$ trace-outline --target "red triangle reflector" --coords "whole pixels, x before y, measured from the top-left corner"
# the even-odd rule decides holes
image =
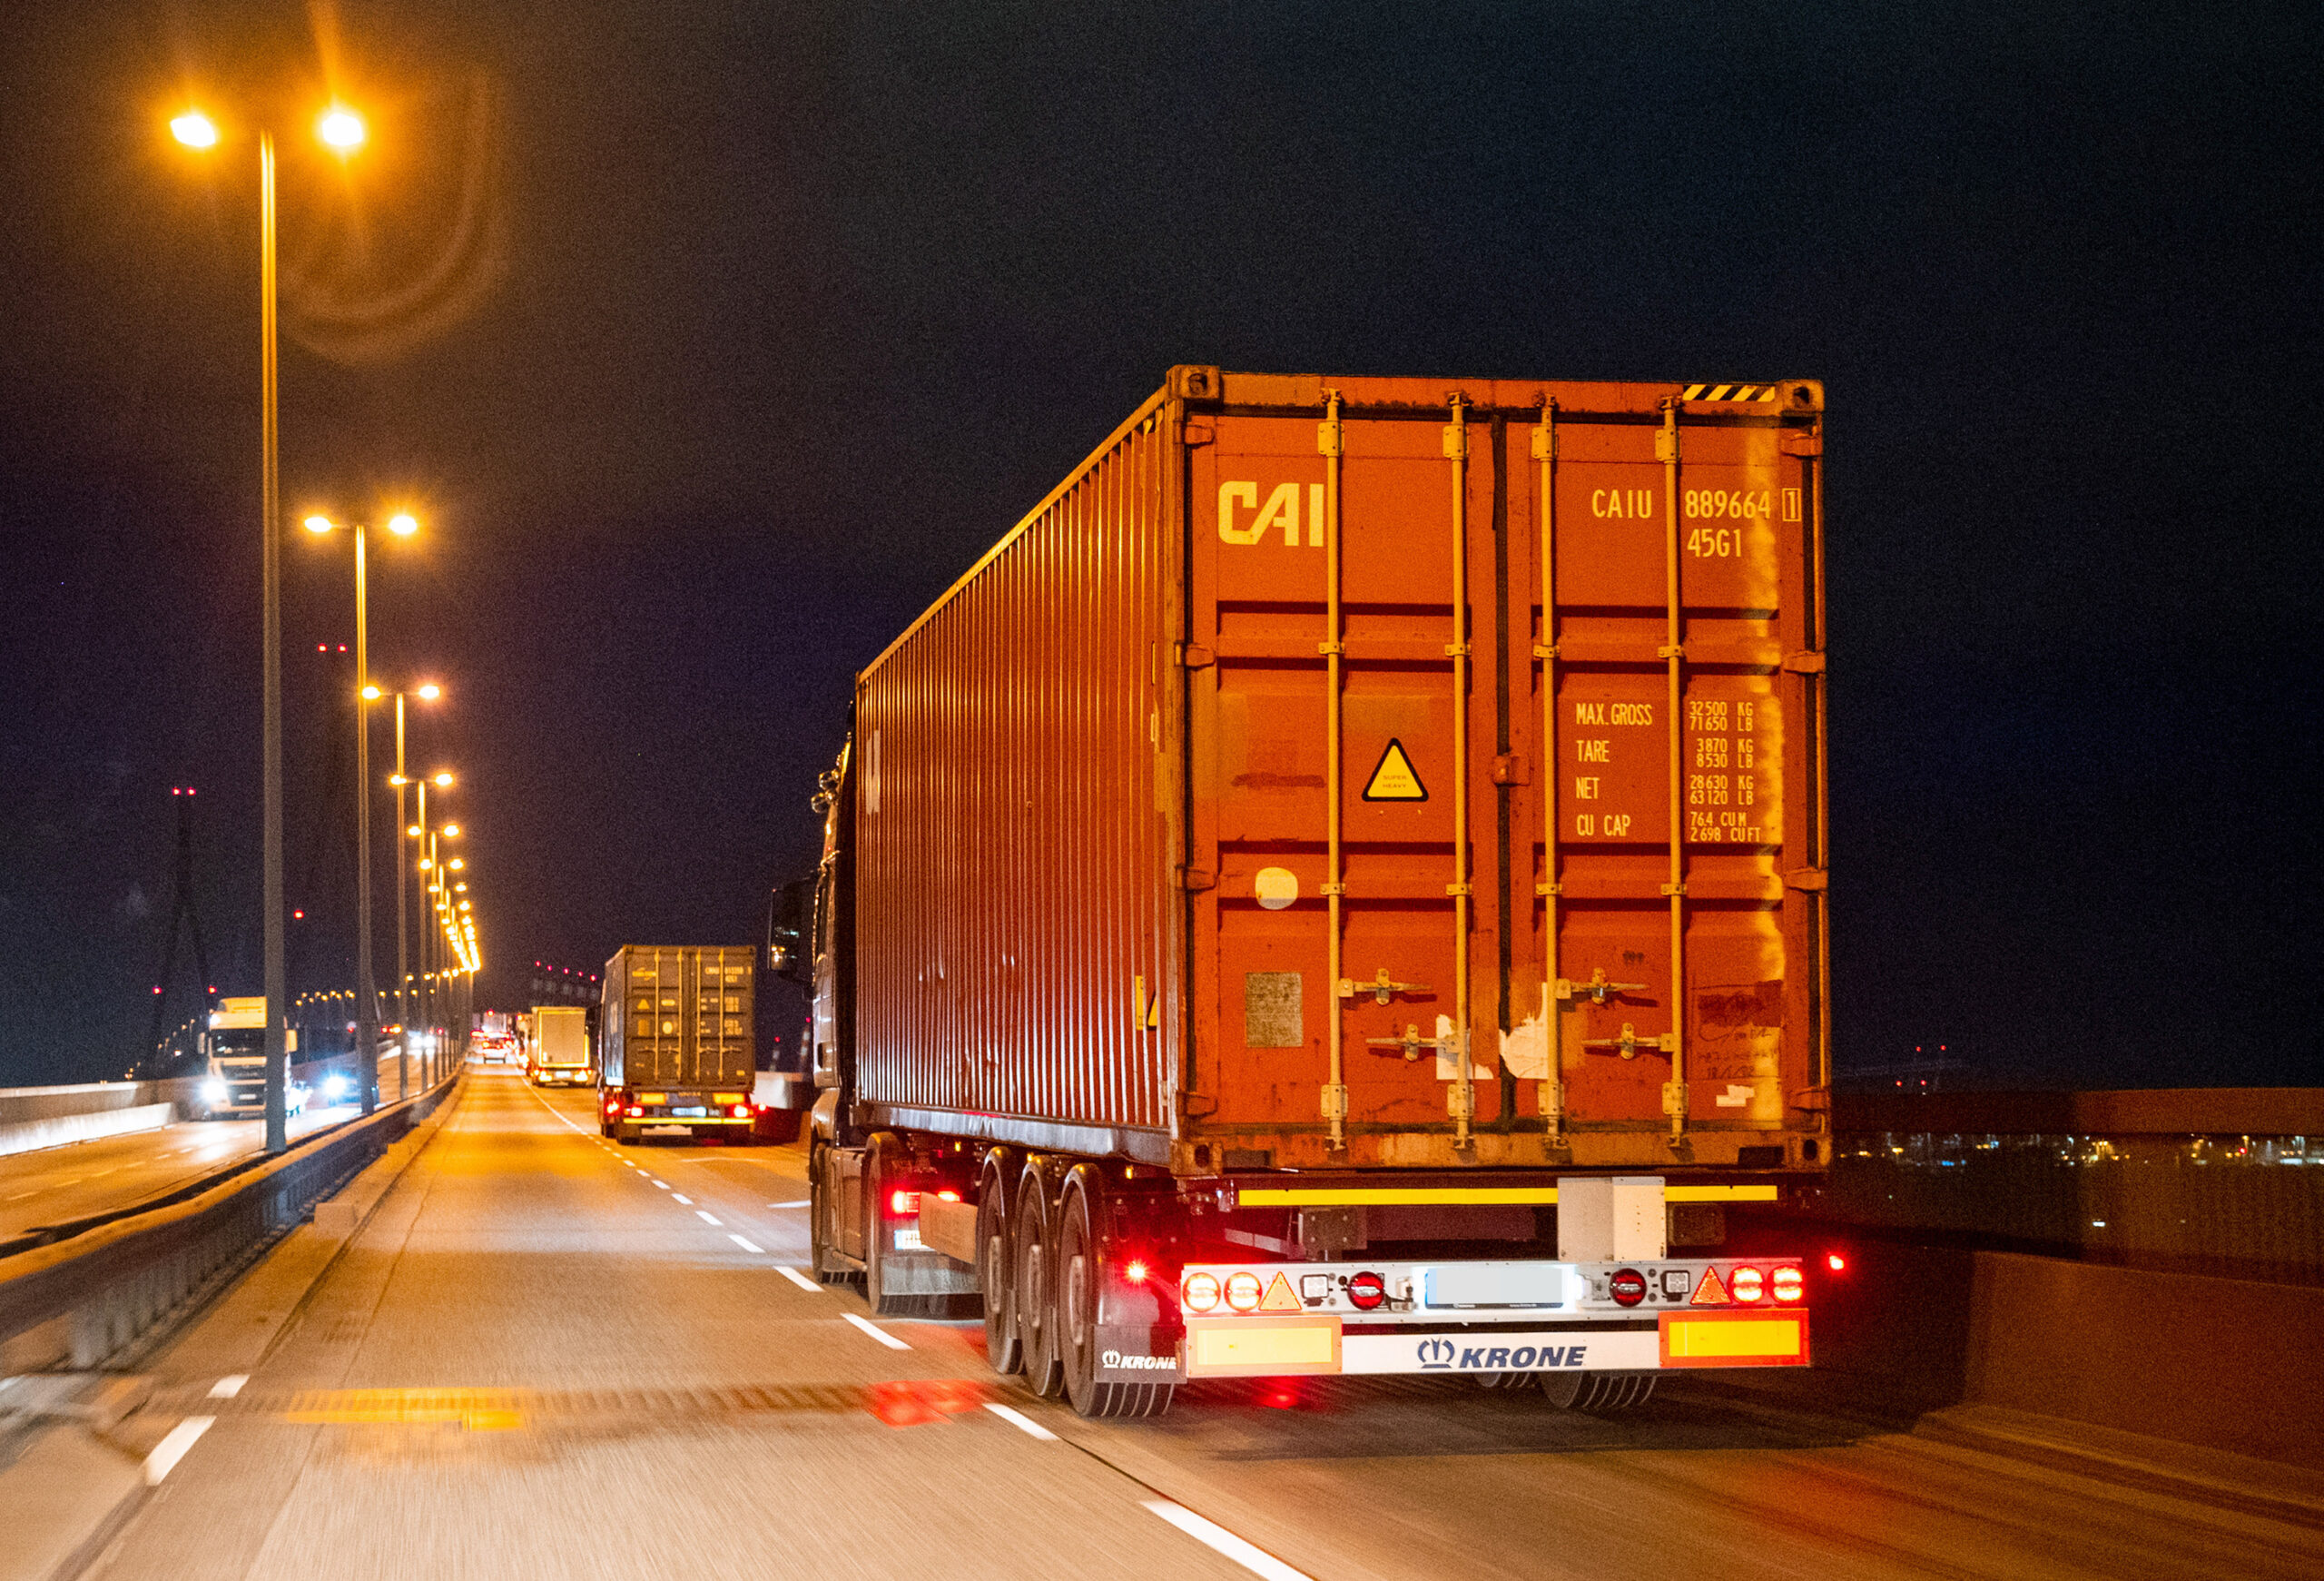
[[[1259,1307],[1259,1310],[1268,1312],[1296,1311],[1302,1309],[1284,1273],[1277,1272]]]
[[[1690,1305],[1726,1304],[1730,1299],[1714,1268],[1707,1268],[1690,1299]]]

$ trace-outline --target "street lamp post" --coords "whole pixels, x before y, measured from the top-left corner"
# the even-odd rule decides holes
[[[372,940],[373,913],[370,884],[369,707],[381,694],[369,680],[368,645],[366,526],[358,521],[350,525],[354,539],[357,691],[357,780],[358,911],[358,1077],[362,1113],[369,1114],[376,1109],[379,1026],[378,998]],[[397,537],[409,537],[418,531],[418,521],[408,513],[398,513],[386,525]],[[337,525],[327,516],[310,515],[302,525],[318,536],[330,533]],[[400,749],[400,697],[399,693],[399,746]]]
[[[287,1151],[287,984],[283,889],[280,597],[279,420],[275,154],[271,130],[261,129],[258,135],[260,173],[262,587],[262,934],[263,983],[267,1012],[262,1044],[265,1057],[265,1147],[270,1154]],[[344,154],[363,141],[362,121],[350,112],[334,106],[318,124],[318,135]],[[170,122],[178,142],[198,150],[215,146],[221,139],[217,124],[198,110],[190,110]]]

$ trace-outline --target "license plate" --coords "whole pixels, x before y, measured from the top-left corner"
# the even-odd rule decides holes
[[[923,1250],[924,1244],[921,1233],[916,1225],[899,1225],[894,1231],[894,1245],[899,1250]]]
[[[674,1117],[698,1118],[706,1117],[707,1110],[702,1106],[683,1106],[671,1108],[668,1112]]]
[[[675,1136],[684,1137],[692,1135],[689,1129],[684,1126],[648,1126],[641,1128],[640,1134],[645,1136]]]

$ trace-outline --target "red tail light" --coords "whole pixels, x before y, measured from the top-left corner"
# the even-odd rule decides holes
[[[1229,1276],[1225,1287],[1226,1299],[1230,1308],[1239,1312],[1250,1312],[1256,1309],[1263,1297],[1263,1287],[1256,1275],[1247,1270],[1238,1270]]]
[[[626,1111],[626,1115],[633,1118],[643,1117],[643,1107],[636,1105],[630,1105]]]
[[[889,1206],[891,1217],[914,1217],[919,1211],[921,1192],[911,1190],[897,1190],[891,1192]]]
[[[959,1191],[949,1190],[940,1190],[935,1194],[940,1201],[958,1203],[962,1200]]]
[[[1827,1254],[1825,1260],[1827,1267],[1831,1271],[1837,1272],[1845,1271],[1848,1266],[1846,1258],[1839,1253],[1835,1252]]]
[[[1124,1267],[1124,1276],[1127,1281],[1133,1284],[1144,1284],[1149,1276],[1148,1265],[1142,1260],[1133,1260]]]
[[[1181,1293],[1182,1305],[1189,1311],[1206,1313],[1215,1310],[1221,1299],[1220,1281],[1211,1273],[1198,1271],[1188,1275],[1185,1280]]]
[[[1797,1302],[1803,1299],[1805,1293],[1804,1276],[1801,1269],[1792,1266],[1781,1266],[1773,1270],[1771,1281],[1774,1299],[1779,1302]]]
[[[746,1119],[750,1117],[751,1112],[748,1104],[737,1104],[731,1106],[731,1113],[734,1118],[742,1118]]]
[[[1616,1303],[1627,1307],[1636,1306],[1643,1299],[1647,1292],[1647,1282],[1643,1274],[1634,1270],[1624,1269],[1612,1275],[1610,1280],[1610,1291]]]
[[[1378,1273],[1368,1271],[1351,1276],[1346,1287],[1346,1294],[1351,1304],[1360,1310],[1368,1311],[1378,1309],[1385,1299],[1384,1280]]]
[[[1765,1280],[1761,1270],[1750,1267],[1738,1267],[1732,1270],[1728,1283],[1730,1296],[1738,1303],[1756,1303],[1765,1299]]]

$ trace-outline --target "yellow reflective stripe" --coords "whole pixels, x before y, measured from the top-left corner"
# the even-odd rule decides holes
[[[1551,1204],[1558,1201],[1556,1187],[1494,1188],[1243,1188],[1238,1189],[1237,1202],[1243,1206],[1343,1206],[1471,1204]],[[1777,1185],[1754,1183],[1713,1185],[1668,1185],[1663,1192],[1666,1202],[1774,1201],[1779,1197]]]
[[[1671,1358],[1727,1357],[1797,1357],[1802,1353],[1800,1324],[1797,1319],[1778,1319],[1713,1321],[1691,1320],[1673,1313],[1668,1328],[1667,1349]]]

